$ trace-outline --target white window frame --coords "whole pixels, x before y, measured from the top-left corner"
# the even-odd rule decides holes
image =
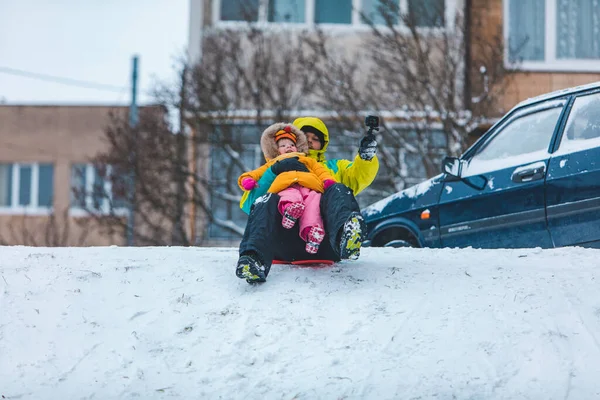
[[[9,163],[11,162],[2,164],[12,165],[11,184],[11,193],[10,206],[0,206],[0,214],[11,215],[20,215],[24,214],[31,215],[50,215],[53,210],[53,206],[48,207],[39,205],[39,168],[40,164],[52,164],[54,173],[54,163],[37,163],[25,162]],[[27,206],[19,205],[20,189],[20,171],[21,167],[31,167],[32,173],[30,187],[31,204]],[[53,189],[53,203],[54,201],[54,186]]]
[[[85,165],[85,188],[83,188],[85,193],[85,202],[86,208],[82,208],[76,205],[70,204],[69,207],[69,215],[76,217],[85,217],[91,214],[96,215],[111,215],[110,203],[112,200],[112,183],[110,179],[105,179],[103,190],[107,193],[109,198],[103,198],[99,209],[95,209],[93,206],[93,196],[95,173],[95,168],[93,164],[85,163],[73,163],[71,166],[71,172],[75,165]],[[128,215],[129,211],[125,206],[120,208],[113,208],[113,215],[124,216]],[[106,176],[109,177],[112,175],[112,167],[107,165],[107,171]],[[70,181],[70,189],[71,193],[75,189],[74,182]]]
[[[548,72],[600,72],[600,60],[578,59],[557,59],[556,55],[557,35],[557,0],[545,0],[545,25],[546,29],[545,36],[545,61],[524,61],[513,64],[510,60],[508,44],[510,35],[510,1],[525,1],[523,0],[503,0],[503,33],[505,46],[504,47],[504,61],[505,67],[509,69]]]
[[[300,30],[309,28],[313,28],[317,25],[314,21],[315,5],[316,0],[305,0],[305,23],[281,22],[271,22],[267,21],[267,14],[268,0],[259,0],[259,5],[258,20],[255,24],[266,28],[274,26],[278,29],[282,26]],[[361,21],[362,0],[352,0],[352,7],[351,24],[345,24],[323,23],[318,24],[322,29],[337,31],[367,31],[370,29],[369,25]],[[445,28],[451,30],[454,28],[454,22],[457,8],[463,4],[463,0],[445,0],[445,27],[424,27],[419,29],[424,31],[433,33],[440,32]],[[214,26],[228,28],[242,28],[248,25],[246,21],[221,21],[221,0],[213,0],[212,21]],[[408,13],[408,0],[398,0],[401,14]],[[402,29],[402,22],[400,21],[400,26]]]

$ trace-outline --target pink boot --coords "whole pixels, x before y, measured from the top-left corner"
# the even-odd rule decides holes
[[[301,203],[291,203],[285,207],[283,216],[282,221],[282,226],[287,229],[293,228],[296,222],[302,215],[305,209],[305,205]]]
[[[305,249],[307,253],[314,254],[318,252],[319,245],[323,241],[325,233],[323,229],[319,226],[314,226],[310,228],[310,229],[307,235],[306,241],[306,245]]]

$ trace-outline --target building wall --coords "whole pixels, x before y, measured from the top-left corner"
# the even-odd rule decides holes
[[[548,72],[530,71],[511,72],[505,94],[500,102],[500,113],[506,112],[521,101],[541,94],[574,86],[600,81],[600,73],[570,72],[552,71]],[[504,15],[504,0],[471,0],[472,8],[472,35],[480,35],[491,39],[498,31],[503,33]]]
[[[243,30],[247,28],[247,22],[221,21],[215,21],[215,17],[218,13],[218,8],[221,0],[190,0],[190,8],[188,52],[192,63],[198,62],[202,55],[202,42],[205,30],[213,31],[223,27]],[[365,24],[354,23],[352,24],[323,24],[319,27],[330,36],[331,44],[352,54],[364,45],[364,38],[370,34],[370,27]],[[299,32],[303,30],[314,30],[315,26],[313,22],[284,24],[273,22],[260,22],[258,25],[279,35],[283,32]],[[446,16],[448,23],[453,22],[458,9],[461,13],[464,8],[465,0],[444,0],[447,7]],[[353,16],[354,22],[360,19],[359,13],[355,10]],[[306,8],[315,4],[308,0],[304,2]],[[360,2],[353,0],[353,7],[357,6]],[[407,0],[403,0],[403,4],[407,4]]]
[[[4,243],[15,245],[52,245],[54,240],[58,240],[65,245],[100,245],[123,244],[123,235],[119,233],[109,234],[87,224],[88,218],[81,216],[76,217],[68,214],[71,192],[71,165],[75,163],[86,163],[99,152],[105,149],[107,145],[104,141],[104,130],[109,121],[108,114],[110,110],[123,113],[127,111],[126,107],[92,106],[41,106],[1,105],[0,110],[0,163],[52,163],[54,167],[54,187],[53,207],[55,215],[53,220],[46,215],[23,215],[7,212],[0,214],[0,236]]]
[[[515,78],[505,96],[504,100],[504,104],[507,109],[515,105],[521,101],[542,94],[553,91],[594,82],[600,80],[600,73],[561,73],[534,72],[530,73],[523,73],[515,74]]]
[[[219,0],[190,0],[190,37],[188,53],[192,62],[197,62],[204,52],[205,58],[209,51],[206,39],[210,35],[217,34],[223,28],[238,30],[243,35],[248,26],[246,22],[236,21],[215,21],[216,12],[215,11],[219,4]],[[353,55],[359,52],[368,55],[369,48],[365,46],[365,39],[371,36],[371,29],[368,25],[356,23],[358,19],[353,15],[354,24],[323,24],[319,26],[328,36],[328,42],[336,51],[343,52],[347,55]],[[294,23],[284,24],[261,21],[256,25],[267,32],[290,41],[300,32],[316,32],[312,23]],[[211,225],[204,214],[198,209],[198,222],[196,226],[196,242],[206,245],[232,244],[210,237],[209,232]],[[203,148],[201,144],[198,148],[198,170],[202,177],[211,175],[209,147]],[[454,21],[454,11],[464,9],[464,0],[446,0],[446,3],[452,11],[446,14],[446,22]],[[309,0],[303,3],[309,8],[317,3]],[[431,40],[439,39],[440,35],[432,31]],[[367,62],[361,63],[361,67],[366,69],[371,66]],[[252,109],[254,104],[248,104],[244,107]],[[368,194],[363,194],[359,199],[365,199]],[[206,198],[210,199],[210,194],[206,192]],[[404,5],[408,4],[407,0],[403,0]],[[360,4],[356,0],[353,5]]]
[[[571,72],[549,71],[544,72],[523,70],[511,73],[504,95],[500,100],[498,106],[498,115],[503,114],[522,100],[552,91],[588,83],[600,80],[600,72]],[[219,5],[218,0],[190,0],[190,46],[189,51],[195,61],[201,55],[202,33],[204,29],[222,26],[233,27],[238,26],[242,29],[246,27],[246,23],[214,23],[215,8]],[[491,39],[497,34],[503,32],[504,15],[504,0],[469,0],[472,16],[472,35],[487,37]],[[363,39],[369,28],[353,25],[340,25],[338,26],[328,26],[324,28],[332,37],[335,44],[349,51],[353,51],[363,44]],[[465,5],[465,0],[446,0],[446,5],[462,11]],[[311,24],[289,24],[292,30],[310,28]],[[268,23],[264,26],[276,26],[276,23]]]

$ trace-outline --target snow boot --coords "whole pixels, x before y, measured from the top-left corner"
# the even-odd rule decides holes
[[[305,205],[297,202],[298,203],[292,203],[286,206],[283,216],[282,221],[282,226],[287,229],[293,228],[296,222],[302,215],[305,209]]]
[[[339,242],[340,244],[340,259],[346,259],[355,260],[359,258],[361,245],[364,239],[366,228],[362,215],[357,212],[352,212],[342,228]]]
[[[306,237],[306,245],[305,249],[307,253],[314,254],[318,252],[319,245],[320,245],[324,238],[325,232],[323,228],[319,226],[314,226],[310,228],[310,229]]]
[[[256,283],[265,282],[267,273],[265,266],[258,260],[256,256],[250,255],[242,255],[239,259],[237,264],[236,271],[236,276],[242,279],[246,279],[247,283]]]

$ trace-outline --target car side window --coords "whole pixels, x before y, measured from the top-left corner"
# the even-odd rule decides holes
[[[531,110],[530,113],[526,110],[506,122],[491,139],[484,144],[470,160],[463,171],[463,176],[470,176],[539,160],[548,155],[548,149],[557,123],[565,102],[559,102],[552,108],[548,108],[538,111]]]
[[[576,98],[568,118],[558,151],[574,151],[600,145],[600,93],[582,96]]]

